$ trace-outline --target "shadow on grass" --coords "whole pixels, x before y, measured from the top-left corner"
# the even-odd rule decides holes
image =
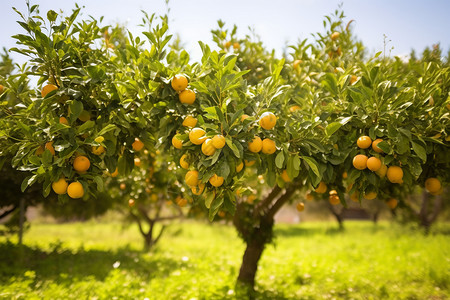
[[[64,249],[60,243],[52,245],[52,250],[45,251],[36,247],[30,247],[25,245],[21,247],[14,243],[8,242],[0,244],[0,281],[6,281],[12,277],[22,277],[26,271],[34,271],[36,276],[40,280],[53,280],[62,283],[84,278],[88,276],[92,276],[102,282],[114,268],[114,265],[121,270],[126,270],[148,280],[158,276],[159,277],[167,275],[185,263],[160,256],[156,257],[148,256],[144,253],[124,248],[115,251],[93,250],[85,250],[81,248],[76,250]]]
[[[305,236],[324,235],[322,234],[331,235],[340,234],[346,231],[344,230],[346,229],[340,229],[336,223],[336,227],[322,228],[319,227],[315,228],[305,228],[296,226],[286,227],[275,227],[274,230],[275,235],[278,236],[290,237],[291,236]]]

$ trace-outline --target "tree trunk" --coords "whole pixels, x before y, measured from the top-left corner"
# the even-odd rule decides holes
[[[265,247],[265,243],[255,240],[247,243],[245,252],[244,253],[240,270],[238,278],[238,282],[249,287],[252,291],[254,289],[256,273],[257,271],[258,263]]]
[[[22,197],[21,196],[20,203],[20,209],[19,214],[20,212],[19,219],[19,245],[22,245],[23,241],[23,236],[25,217],[25,199]]]
[[[339,225],[339,230],[344,230],[344,225],[343,221],[344,221],[342,216],[342,212],[340,213],[337,212],[331,204],[327,201],[327,204],[328,208],[333,215],[336,219]]]
[[[379,217],[380,211],[380,209],[377,209],[373,216],[372,220],[375,225],[377,225]]]

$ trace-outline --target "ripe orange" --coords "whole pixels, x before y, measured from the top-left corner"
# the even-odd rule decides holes
[[[189,167],[189,163],[187,161],[188,157],[187,154],[183,154],[181,157],[179,162],[181,167],[184,169],[188,169]]]
[[[197,185],[199,186],[191,186],[191,190],[194,195],[201,195],[203,193],[205,186],[205,184],[201,183],[199,184]]]
[[[192,171],[188,171],[185,176],[185,181],[187,185],[192,186],[196,186],[200,183],[199,182],[198,176],[199,174],[197,170],[190,170]]]
[[[327,190],[327,184],[326,186],[325,182],[321,181],[318,186],[315,190],[316,193],[322,194],[326,192]]]
[[[358,77],[356,75],[352,75],[350,79],[350,85],[354,85],[352,84],[355,83],[357,81]]]
[[[425,182],[425,187],[428,192],[432,193],[436,193],[440,190],[442,186],[440,180],[436,178],[427,178]]]
[[[362,149],[366,149],[370,147],[372,143],[372,141],[370,137],[368,136],[362,136],[358,138],[357,143],[358,147]]]
[[[185,90],[187,88],[188,82],[187,78],[183,75],[181,74],[177,74],[172,78],[171,85],[174,90],[178,92]]]
[[[367,163],[368,159],[366,155],[358,154],[360,155],[356,155],[353,159],[353,165],[356,169],[360,170],[364,170],[367,166]]]
[[[101,143],[105,140],[103,136],[99,136],[95,138],[95,142],[100,143]]]
[[[262,153],[267,154],[269,155],[274,153],[276,150],[276,146],[274,141],[268,138],[262,140]]]
[[[387,171],[387,176],[388,180],[392,183],[400,183],[402,182],[403,174],[403,170],[398,166],[390,166]]]
[[[430,194],[435,196],[440,195],[443,193],[443,186],[441,186],[441,187],[438,191],[434,192],[430,192]]]
[[[132,143],[132,147],[134,151],[141,151],[144,147],[144,143],[137,138],[134,139],[136,140]]]
[[[338,39],[340,35],[340,33],[338,32],[334,32],[331,34],[331,38],[333,41]]]
[[[134,157],[134,164],[136,167],[140,167],[141,166],[141,162],[140,158],[136,157],[135,159]]]
[[[197,128],[193,128],[189,133],[189,138],[192,143],[196,145],[199,145],[203,143],[207,138],[205,135],[207,133],[201,128],[195,127]]]
[[[305,204],[301,202],[297,204],[296,207],[297,211],[301,212],[304,211],[305,207]]]
[[[55,153],[55,150],[53,146],[53,141],[49,141],[51,142],[47,142],[45,145],[45,149],[49,150],[54,157]]]
[[[342,178],[345,179],[349,178],[348,177],[348,174],[345,170],[342,174]]]
[[[390,199],[386,202],[386,203],[390,209],[395,209],[397,206],[398,205],[398,201],[396,199],[392,198]]]
[[[359,202],[359,199],[360,195],[358,191],[355,191],[354,193],[350,195],[350,199],[355,202]]]
[[[287,172],[287,170],[283,170],[281,174],[281,178],[287,183],[291,182],[292,181]]]
[[[49,93],[58,89],[58,87],[56,85],[52,84],[48,84],[46,85],[42,88],[41,93],[42,98],[45,98]]]
[[[133,199],[129,199],[128,202],[129,207],[134,207],[135,205],[135,200]]]
[[[187,116],[182,123],[183,126],[188,127],[195,127],[197,123],[197,119],[191,116]]]
[[[67,193],[69,196],[70,197],[74,199],[83,197],[84,195],[84,190],[82,184],[79,182],[73,182],[69,184],[67,189]]]
[[[59,120],[59,122],[60,124],[69,125],[69,124],[68,120],[64,117],[60,117]]]
[[[85,110],[83,110],[79,116],[78,119],[83,122],[86,122],[90,120],[91,116],[90,112]]]
[[[234,42],[233,44],[233,48],[236,50],[238,50],[240,48],[240,44],[238,42]]]
[[[117,177],[119,173],[118,170],[117,166],[115,170],[112,174],[111,172],[111,177]]]
[[[376,157],[370,157],[367,161],[367,168],[372,171],[375,172],[381,169],[382,164],[380,159]]]
[[[178,197],[176,200],[177,205],[181,207],[185,207],[187,204],[187,200],[184,198]]]
[[[244,113],[241,117],[240,121],[241,120],[242,123],[245,119],[249,118],[249,116],[245,114]]]
[[[375,140],[374,140],[372,144],[372,148],[375,152],[380,153],[384,152],[383,151],[383,150],[377,146],[378,144],[384,140],[381,139],[377,139]]]
[[[336,194],[331,194],[333,195],[329,195],[329,203],[333,205],[338,205],[340,203],[340,199],[338,195]]]
[[[218,187],[222,185],[224,181],[224,178],[220,176],[219,176],[216,174],[215,174],[209,179],[209,183],[215,187]]]
[[[67,180],[66,182],[65,178],[61,177],[60,179],[52,183],[52,187],[53,191],[57,194],[66,194],[68,185]]]
[[[245,166],[249,167],[253,166],[256,162],[255,160],[247,161],[249,160],[244,160]]]
[[[262,114],[259,121],[260,126],[265,129],[268,130],[272,129],[275,126],[276,122],[276,116],[271,112],[266,112]]]
[[[251,196],[250,194],[247,198],[247,203],[252,204],[253,204],[254,200],[256,200],[256,195],[252,194]]]
[[[179,94],[179,101],[184,104],[188,104],[190,105],[194,103],[196,98],[196,95],[194,91],[187,89],[183,91]]]
[[[387,170],[388,169],[386,165],[382,164],[379,170],[377,172],[376,170],[376,174],[381,178],[384,178],[386,176]]]
[[[310,193],[307,193],[305,197],[307,201],[308,200],[309,201],[313,201],[314,200],[314,196]]]
[[[297,105],[294,105],[290,107],[289,110],[292,114],[294,112],[301,109],[301,107]]]
[[[215,154],[216,149],[213,144],[213,140],[211,139],[207,139],[202,145],[201,147],[202,153],[206,155],[207,156],[211,156]]]
[[[372,191],[373,192],[364,193],[363,197],[368,200],[372,200],[376,198],[377,194],[376,192]]]
[[[252,141],[248,143],[248,147],[249,151],[254,152],[252,153],[257,153],[261,151],[262,147],[262,141],[260,137],[256,136],[255,136]]]
[[[80,172],[84,172],[88,170],[90,166],[90,162],[88,158],[85,156],[77,156],[73,162],[73,166],[76,171]]]
[[[172,140],[172,144],[175,148],[179,149],[182,149],[183,142],[175,135],[176,136],[173,136]]]
[[[224,218],[226,216],[226,212],[224,211],[219,211],[217,215],[222,218]]]
[[[101,145],[99,146],[93,146],[92,149],[92,153],[96,155],[100,155],[105,152],[105,148]]]
[[[212,138],[212,141],[213,145],[216,149],[220,149],[224,147],[226,143],[225,137],[222,135],[217,135]]]
[[[2,85],[0,85],[0,94],[2,94],[4,90],[4,86]]]
[[[231,45],[231,41],[227,41],[224,43],[224,46],[227,50]]]
[[[241,161],[236,167],[236,173],[238,173],[243,169],[244,165],[245,164]]]

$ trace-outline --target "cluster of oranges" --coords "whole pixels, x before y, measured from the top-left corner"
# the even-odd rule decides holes
[[[181,74],[177,74],[179,75],[175,75],[171,82],[171,85],[174,90],[178,93],[179,100],[181,103],[190,105],[194,103],[196,98],[196,96],[195,92],[189,89],[187,89],[188,85],[188,81],[186,77]]]
[[[259,136],[255,136],[248,144],[248,150],[253,153],[257,153],[261,152],[268,155],[273,154],[276,150],[276,145],[274,141],[268,138],[262,140]],[[260,127],[266,130],[272,130],[276,124],[276,116],[271,112],[266,112],[261,115],[259,121]]]
[[[81,183],[77,181],[75,181],[69,184],[63,176],[60,179],[52,183],[52,188],[55,193],[61,195],[67,193],[69,197],[74,198],[72,199],[80,198],[84,196],[84,189]],[[75,158],[73,162],[73,166],[74,170],[81,174],[85,173],[90,167],[90,161],[86,156],[80,155]]]

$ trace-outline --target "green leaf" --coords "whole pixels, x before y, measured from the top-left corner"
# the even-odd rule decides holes
[[[50,22],[54,22],[56,19],[58,15],[55,11],[51,10],[50,9],[47,13],[47,17]]]
[[[423,161],[424,162],[426,162],[427,158],[426,151],[424,147],[419,144],[415,142],[411,142],[412,146],[412,147],[414,151]]]
[[[209,211],[209,219],[211,222],[213,221],[215,216],[219,210],[222,205],[224,201],[224,197],[223,196],[219,196],[212,200],[212,202]]]
[[[277,168],[281,169],[283,168],[284,160],[285,160],[283,151],[280,151],[277,155],[275,161],[275,165],[276,163]]]
[[[28,186],[30,186],[36,181],[37,177],[37,175],[30,175],[32,176],[27,176],[23,181],[21,185],[21,191],[24,192]]]
[[[113,124],[108,124],[108,125],[101,129],[98,134],[100,136],[106,134],[108,132],[117,128],[117,126]]]
[[[314,173],[314,174],[320,178],[321,178],[321,175],[318,168],[318,163],[313,158],[305,156],[301,156],[301,157],[309,166]]]
[[[325,131],[326,131],[326,135],[329,137],[330,136],[338,130],[342,125],[342,124],[338,122],[334,122],[329,124],[328,124]]]
[[[104,188],[103,184],[103,180],[101,176],[94,176],[94,178],[93,179],[97,186],[97,191],[102,192]]]
[[[238,158],[240,158],[241,157],[240,152],[236,145],[233,142],[231,138],[227,137],[224,139],[226,139],[226,143],[228,147],[232,150],[234,155]]]

